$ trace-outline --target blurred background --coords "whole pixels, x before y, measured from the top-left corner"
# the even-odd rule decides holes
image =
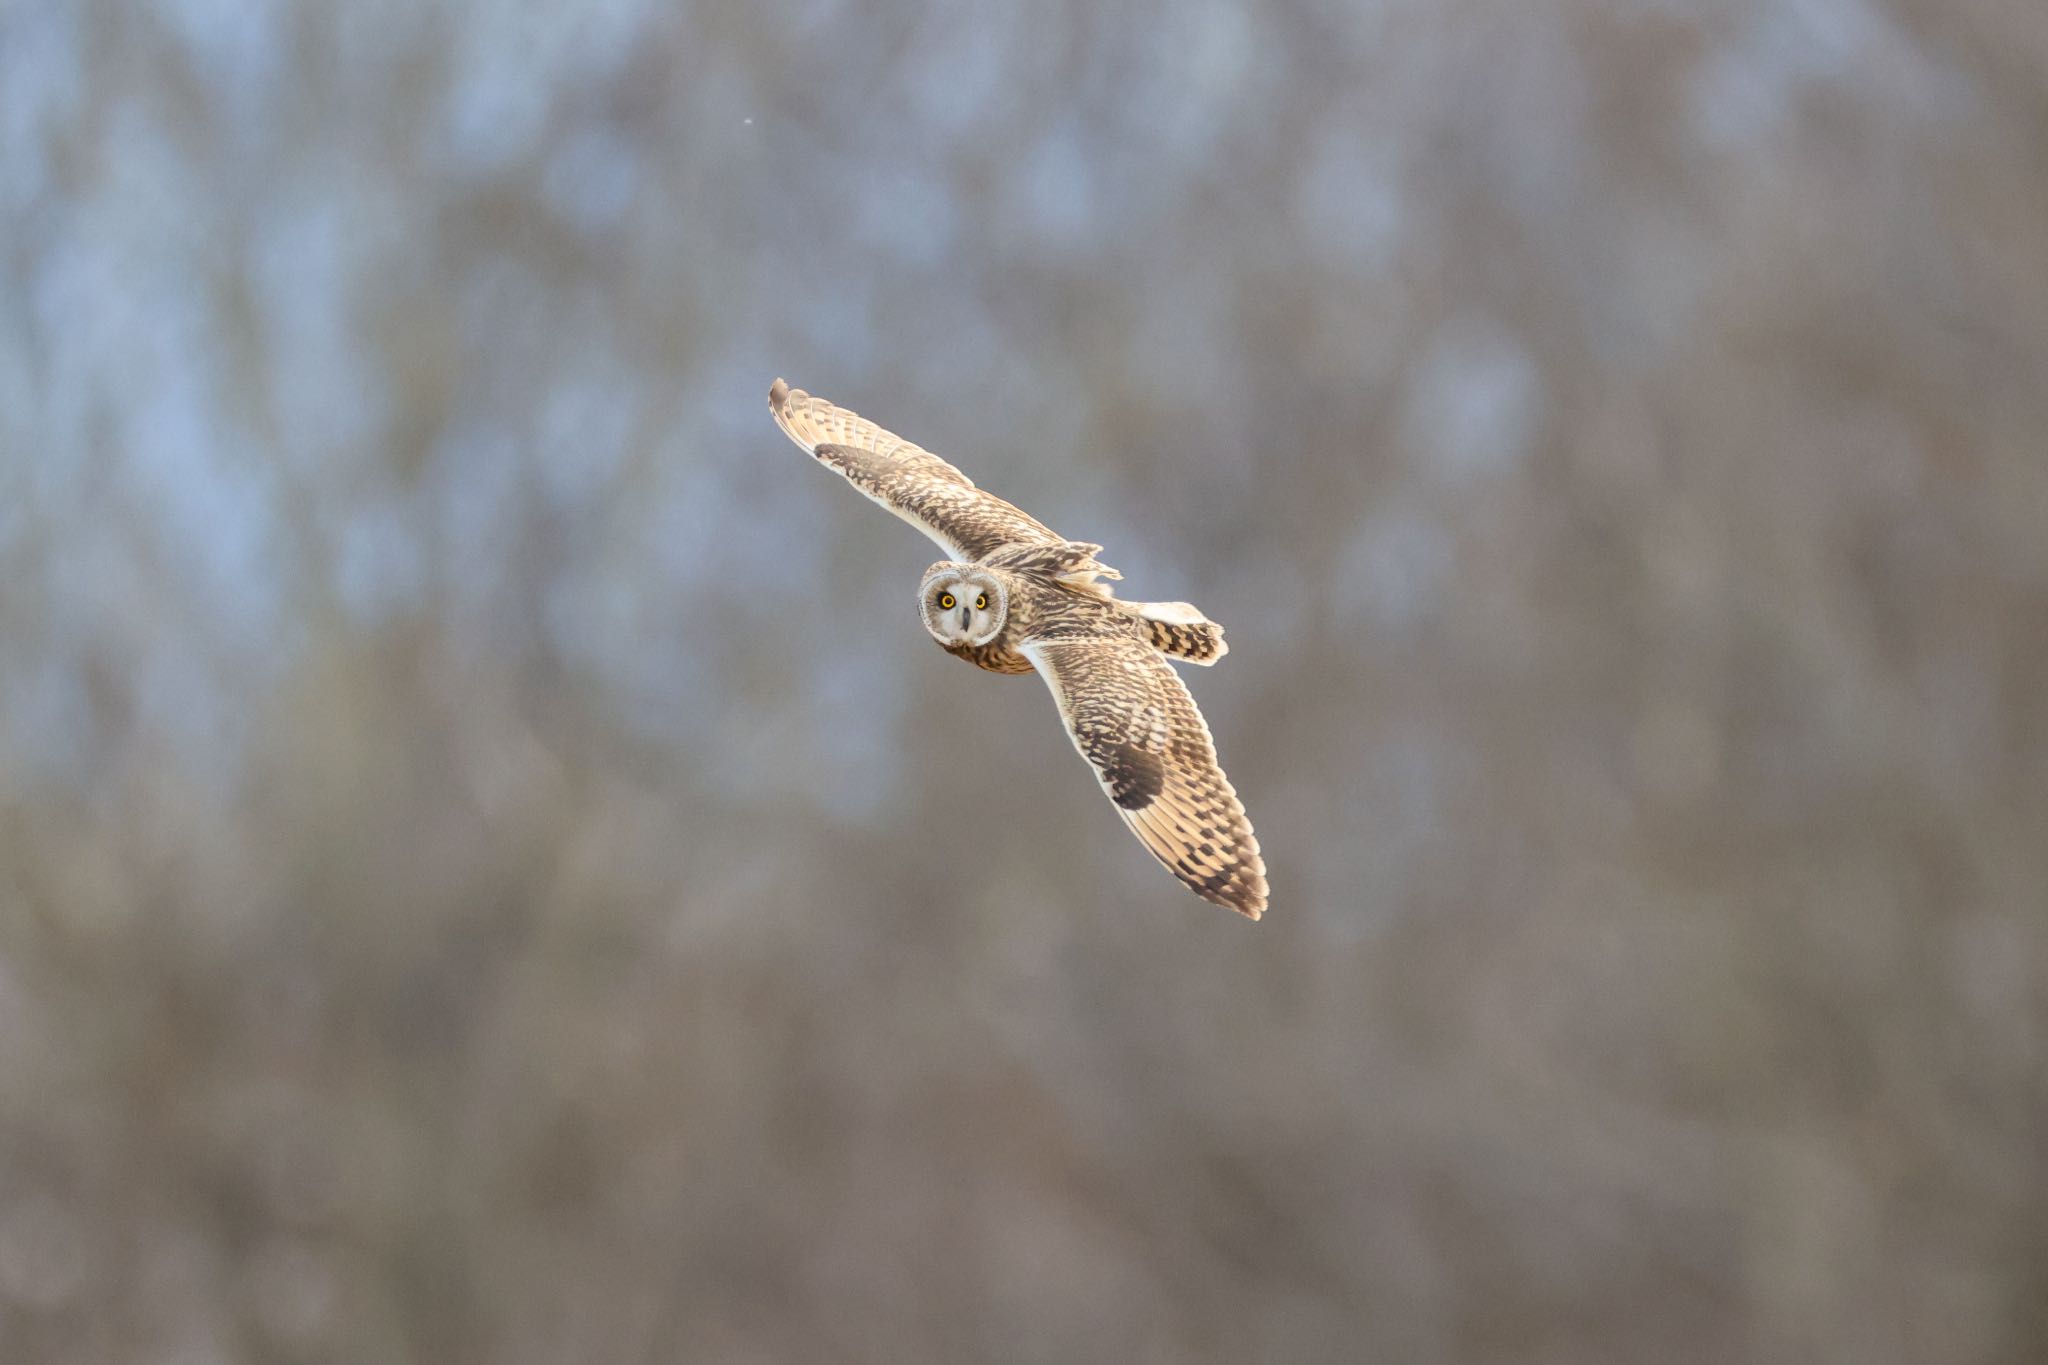
[[[2048,1310],[2048,15],[2038,0],[1380,0],[868,7],[845,4],[5,0],[0,48],[0,1357],[17,1362],[2039,1361]],[[1192,600],[1229,628],[1232,656],[1189,677],[1268,851],[1274,908],[1255,926],[1187,895],[1114,819],[1036,681],[975,673],[929,643],[913,599],[934,548],[812,465],[770,425],[764,394],[778,374],[924,443],[1122,568],[1125,596]]]

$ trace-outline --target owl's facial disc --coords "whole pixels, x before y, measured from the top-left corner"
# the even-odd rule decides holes
[[[944,646],[951,647],[984,645],[1000,631],[1006,618],[1006,594],[997,578],[977,566],[941,563],[928,572],[921,587],[920,612],[928,632]]]

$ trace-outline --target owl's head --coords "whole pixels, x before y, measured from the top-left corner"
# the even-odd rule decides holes
[[[982,646],[999,634],[1007,618],[1008,592],[1001,578],[982,566],[942,561],[926,571],[920,590],[920,611],[926,629],[943,647]]]

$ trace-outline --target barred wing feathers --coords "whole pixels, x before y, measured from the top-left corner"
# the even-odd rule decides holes
[[[958,561],[978,561],[1008,545],[1063,545],[1065,539],[1011,504],[980,489],[952,464],[852,413],[777,379],[771,388],[768,401],[775,422],[792,440],[842,475],[861,492],[928,535]]]
[[[1266,908],[1269,890],[1260,849],[1244,808],[1218,762],[1210,732],[1193,699],[1171,666],[1144,641],[1122,636],[1036,639],[1021,648],[1047,682],[1077,749],[1090,764],[1122,818],[1152,855],[1203,898],[1257,920]]]

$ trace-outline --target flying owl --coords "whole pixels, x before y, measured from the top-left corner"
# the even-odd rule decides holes
[[[1074,744],[1125,822],[1151,854],[1201,897],[1257,920],[1266,908],[1269,890],[1260,849],[1243,807],[1220,766],[1206,722],[1167,658],[1207,666],[1228,652],[1221,628],[1188,603],[1134,603],[1116,598],[1106,582],[1122,576],[1096,559],[1101,546],[1067,540],[1018,508],[980,489],[951,464],[856,415],[776,379],[768,395],[772,416],[783,432],[866,495],[937,541],[949,557],[926,570],[918,592],[923,626],[946,651],[994,673],[1038,673],[1047,682]]]

